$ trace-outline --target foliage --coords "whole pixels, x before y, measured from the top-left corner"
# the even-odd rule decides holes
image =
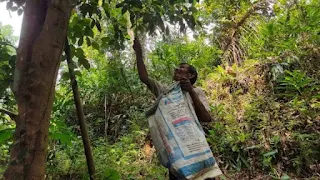
[[[313,168],[318,162],[319,152],[316,147],[319,146],[320,141],[316,138],[319,134],[319,126],[318,122],[319,114],[317,108],[309,106],[305,103],[306,97],[300,95],[295,91],[287,101],[282,100],[288,96],[282,94],[280,99],[279,94],[272,95],[272,89],[267,82],[267,75],[255,72],[261,64],[255,62],[255,68],[248,69],[240,68],[235,66],[231,69],[236,76],[232,76],[219,67],[208,78],[206,85],[206,89],[213,104],[218,104],[212,107],[212,109],[216,122],[210,125],[208,141],[212,146],[214,153],[218,154],[223,166],[231,167],[238,171],[246,168],[249,172],[248,178],[256,177],[256,172],[263,170],[267,171],[274,177],[280,178],[281,174],[285,172],[302,176],[310,176],[315,169]],[[247,78],[247,83],[244,83],[243,77]],[[290,78],[289,73],[284,79]],[[288,87],[286,90],[293,90]],[[291,75],[298,72],[292,72]]]
[[[13,31],[11,26],[5,25],[4,27],[1,23],[0,25],[0,69],[1,67],[0,76],[0,103],[2,100],[4,104],[8,104],[12,105],[13,104],[12,99],[12,95],[10,92],[9,88],[13,81],[13,75],[15,64],[15,54],[16,54],[14,45],[17,41],[17,37],[12,36]]]

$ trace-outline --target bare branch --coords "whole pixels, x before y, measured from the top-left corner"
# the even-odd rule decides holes
[[[0,108],[0,113],[6,114],[7,115],[14,121],[16,121],[17,117],[17,114],[8,110]]]
[[[239,21],[232,26],[232,28],[230,36],[228,41],[223,49],[224,53],[225,54],[228,50],[233,41],[235,36],[238,34],[240,28],[252,14],[254,12],[260,9],[261,9],[260,3],[255,3],[243,16],[240,20],[241,21]]]

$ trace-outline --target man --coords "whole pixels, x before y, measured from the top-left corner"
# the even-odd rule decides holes
[[[197,87],[193,86],[197,79],[197,71],[193,66],[186,63],[180,63],[179,67],[175,68],[173,79],[180,82],[181,89],[189,93],[192,100],[194,109],[199,120],[203,122],[209,122],[212,120],[210,115],[208,111],[209,111],[209,104],[207,99],[202,89]],[[145,65],[143,61],[141,44],[137,38],[134,41],[133,49],[135,50],[137,63],[137,67],[140,80],[145,84],[146,84],[150,91],[157,97],[166,90],[166,86],[150,78],[149,77]],[[174,180],[177,179],[170,171],[169,176],[170,180]]]

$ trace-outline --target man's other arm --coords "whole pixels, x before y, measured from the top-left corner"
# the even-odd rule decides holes
[[[183,78],[180,82],[181,87],[183,91],[189,92],[190,95],[193,102],[194,108],[197,116],[199,120],[199,121],[206,122],[211,122],[212,120],[212,119],[209,112],[207,110],[203,103],[201,101],[199,97],[199,95],[204,96],[204,93],[203,91],[199,92],[203,94],[198,94],[190,82],[191,81],[187,78]]]
[[[194,108],[197,116],[199,120],[199,121],[206,122],[211,122],[212,120],[212,119],[209,112],[207,110],[201,101],[198,95],[195,91],[194,89],[189,92],[189,93],[194,104]]]

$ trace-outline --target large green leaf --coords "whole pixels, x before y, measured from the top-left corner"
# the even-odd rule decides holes
[[[107,169],[104,174],[104,180],[120,180],[121,178],[119,172],[113,169]]]
[[[0,130],[0,145],[4,143],[13,137],[13,135],[15,128],[5,128],[7,129]]]

